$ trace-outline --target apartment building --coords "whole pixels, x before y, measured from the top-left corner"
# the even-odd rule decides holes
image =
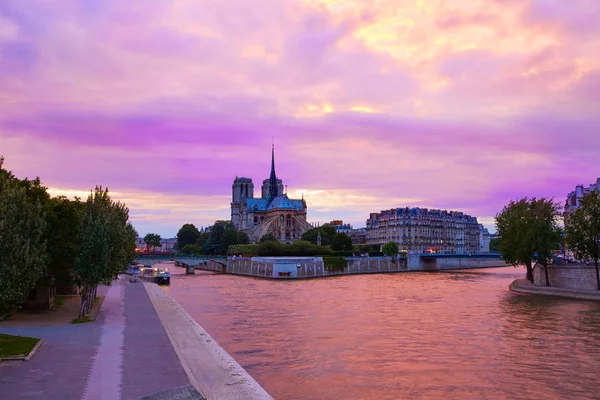
[[[406,207],[382,211],[378,213],[371,213],[369,218],[366,222],[366,243],[382,245],[390,241],[395,241],[401,250],[420,253],[430,252],[441,253],[463,253],[480,252],[482,248],[480,226],[476,218],[458,211],[454,211],[420,208],[410,208]]]

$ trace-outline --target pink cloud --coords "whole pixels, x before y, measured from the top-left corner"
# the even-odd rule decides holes
[[[394,206],[416,205],[462,209],[489,220],[509,199],[524,195],[564,196],[578,182],[596,178],[600,165],[595,149],[600,147],[598,103],[600,62],[594,52],[600,45],[595,33],[596,2],[580,0],[577,7],[550,1],[507,2],[451,0],[423,12],[414,1],[402,2],[402,7],[386,9],[356,0],[340,7],[279,0],[202,2],[153,0],[64,2],[31,1],[0,4],[0,152],[19,176],[40,176],[50,187],[85,191],[100,183],[127,194],[144,229],[174,229],[166,217],[200,219],[205,224],[228,215],[227,199],[220,208],[214,203],[228,197],[235,175],[252,176],[257,188],[268,175],[271,137],[276,137],[278,173],[292,190],[305,190],[311,198],[309,218],[322,220],[343,217],[360,226],[369,213]],[[181,213],[169,214],[165,199],[176,196]],[[211,204],[197,213],[188,202]],[[155,209],[151,199],[160,199],[161,209]]]

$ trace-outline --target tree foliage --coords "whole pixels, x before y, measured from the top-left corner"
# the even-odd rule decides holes
[[[145,243],[148,250],[156,248],[161,246],[161,242],[162,238],[157,234],[153,233],[149,233],[145,235],[144,239],[144,243]]]
[[[319,231],[321,234],[321,245],[326,246],[331,245],[333,239],[337,233],[334,227],[327,225],[322,225],[324,226],[313,228],[302,234],[301,239],[312,243],[317,245],[317,239]]]
[[[334,236],[331,245],[332,250],[339,251],[352,251],[353,249],[352,241],[350,237],[346,234],[344,233],[339,233]]]
[[[565,226],[565,232],[567,245],[576,255],[578,259],[590,259],[594,261],[596,273],[597,287],[600,291],[600,274],[598,265],[600,257],[600,191],[591,191],[582,198],[579,206],[567,219]]]
[[[82,287],[82,310],[84,293],[91,302],[95,296],[96,284],[109,282],[133,260],[137,233],[128,220],[128,209],[122,204],[111,201],[107,192],[98,187],[85,204],[77,198],[70,200],[63,196],[52,198],[39,179],[18,179],[9,171],[3,168],[4,159],[0,156],[0,309],[20,305],[45,271],[55,278],[58,291],[62,288],[71,288],[74,282]]]
[[[120,202],[115,202],[110,198],[108,190],[97,186],[86,201],[82,222],[82,238],[79,251],[75,261],[75,280],[80,289],[82,300],[82,308],[80,312],[80,318],[89,311],[90,302],[95,296],[96,288],[99,284],[111,282],[120,272],[124,271],[133,258],[137,234],[132,226],[128,221],[128,208]]]
[[[277,238],[272,234],[271,233],[267,233],[260,238],[259,243],[263,243],[269,241],[271,241],[278,242]]]
[[[20,305],[42,275],[47,259],[45,233],[47,225],[40,201],[28,198],[26,189],[16,180],[12,174],[2,168],[4,159],[0,157],[0,311],[5,311]]]
[[[237,233],[237,243],[235,244],[249,244],[249,237],[245,232],[239,231]]]
[[[51,199],[51,207],[47,213],[48,230],[47,239],[49,257],[47,267],[47,272],[55,278],[55,282],[57,286],[57,293],[73,293],[74,279],[75,259],[77,255],[81,238],[81,225],[83,212],[85,204],[81,202],[79,198],[72,200],[62,196]]]
[[[194,246],[188,246],[180,247],[182,251],[196,254],[200,253],[208,255],[226,255],[230,246],[249,243],[249,238],[246,233],[236,230],[232,222],[218,219],[210,229],[203,233],[199,234]]]
[[[382,251],[385,256],[390,256],[394,261],[398,255],[399,249],[398,245],[395,241],[391,241],[387,243],[382,247]]]
[[[177,240],[178,246],[181,250],[187,245],[196,244],[200,235],[199,230],[192,224],[184,224],[177,234]]]
[[[496,217],[497,230],[502,239],[499,244],[499,250],[504,261],[514,265],[526,265],[527,279],[533,282],[533,268],[532,263],[534,258],[546,267],[553,250],[557,248],[560,241],[560,230],[557,223],[559,212],[558,205],[551,199],[542,198],[538,199],[523,198],[518,200],[512,200]]]
[[[490,252],[499,252],[499,248],[501,239],[500,237],[497,237],[490,240]]]

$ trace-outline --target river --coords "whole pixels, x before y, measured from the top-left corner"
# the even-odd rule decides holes
[[[512,294],[507,288],[511,281],[524,275],[523,269],[505,268],[431,273],[405,273],[355,276],[293,281],[275,281],[228,275],[202,274],[186,277],[176,270],[168,291],[213,337],[232,356],[276,399],[374,399],[600,399],[600,303]]]

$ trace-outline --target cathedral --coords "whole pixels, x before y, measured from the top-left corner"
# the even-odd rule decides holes
[[[289,199],[284,190],[283,181],[277,178],[275,171],[274,145],[272,149],[271,171],[269,179],[263,181],[260,198],[254,198],[254,184],[250,178],[236,177],[232,186],[231,219],[237,230],[247,233],[251,243],[257,243],[264,234],[272,234],[280,243],[290,243],[301,238],[301,235],[312,227],[307,221],[307,206],[304,199],[299,200]]]

